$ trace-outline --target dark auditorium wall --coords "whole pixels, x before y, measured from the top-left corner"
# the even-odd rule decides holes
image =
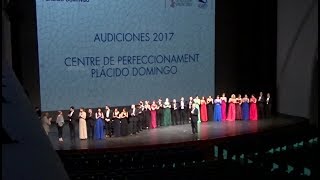
[[[216,30],[215,69],[216,93],[226,92],[229,97],[231,93],[253,93],[257,94],[259,91],[270,92],[275,98],[276,92],[276,40],[277,0],[262,0],[258,1],[254,0],[216,0]],[[13,67],[18,77],[35,107],[40,105],[39,79],[38,76],[38,61],[36,31],[35,0],[12,0],[13,3],[11,13],[14,18],[12,24],[12,39]]]
[[[5,13],[5,8],[2,8],[2,66],[3,64],[2,68],[10,66],[9,67],[13,66],[12,65],[11,44],[11,25],[9,20],[9,16]],[[8,0],[2,0],[2,7],[6,7],[4,6]],[[9,66],[6,66],[7,65]]]
[[[273,97],[276,97],[276,55],[277,15],[277,0],[216,0],[216,62],[215,66],[216,78],[216,92],[220,94],[225,91],[228,97],[233,93],[249,94],[253,93],[257,95],[261,91],[265,92],[270,92]]]
[[[318,103],[317,93],[312,92],[316,87],[315,81],[312,80],[316,70],[314,66],[318,60],[318,0],[278,0],[278,17],[277,64],[278,70],[277,74],[278,108],[279,113],[307,118],[316,117],[313,113],[317,113],[317,111],[312,110]]]
[[[26,93],[34,106],[40,106],[40,94],[39,81],[38,60],[37,37],[36,21],[36,17],[35,0],[11,0],[4,5],[5,11],[10,19],[11,31],[12,58],[12,66],[20,82],[24,88]]]

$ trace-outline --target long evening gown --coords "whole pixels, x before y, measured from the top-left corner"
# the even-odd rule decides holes
[[[222,101],[221,105],[221,109],[222,113],[221,112],[222,116],[222,120],[226,120],[227,117],[226,112],[227,107],[226,109],[227,106],[226,99],[223,99],[222,97],[221,101]]]
[[[113,118],[113,122],[112,122],[114,130],[114,135],[115,137],[119,137],[121,135],[120,132],[121,132],[120,129],[121,128],[120,123],[121,120],[118,118]],[[116,116],[119,117],[119,114]],[[115,115],[115,113],[112,114]]]
[[[213,110],[213,103],[211,100],[207,105],[207,110],[208,114],[207,112],[208,116],[208,120],[210,123],[213,119],[213,113],[214,115]]]
[[[195,107],[198,111],[199,112],[200,112],[200,99],[194,99]],[[201,113],[198,113],[198,122],[201,122],[201,114],[200,116]]]
[[[151,124],[151,110],[149,109],[145,109],[145,126],[146,128],[150,128]]]
[[[127,136],[129,134],[128,129],[128,119],[126,118],[121,118],[120,121],[121,121],[120,128],[121,136]]]
[[[94,129],[95,125],[94,118],[92,115],[93,114],[90,114],[86,117],[87,129],[88,132],[87,133],[91,139],[94,139]]]
[[[157,126],[157,113],[155,107],[156,109],[156,106],[152,106],[151,110],[151,124],[151,128],[156,128]],[[153,109],[154,107],[154,110],[152,110]]]
[[[228,109],[227,120],[232,121],[236,120],[235,119],[236,114],[236,110],[235,103],[231,101],[229,104]]]
[[[250,99],[250,111],[249,109],[250,114],[249,116],[250,120],[258,120],[258,115],[256,101],[255,99]]]
[[[96,120],[94,132],[95,134],[95,139],[104,139],[104,134],[103,125],[104,127],[103,123],[103,119],[100,117],[99,116],[97,120]]]
[[[83,140],[86,139],[87,139],[87,126],[85,118],[86,118],[86,114],[87,113],[83,112],[83,118],[79,118],[79,138]]]
[[[249,103],[246,99],[246,101],[243,101],[242,106],[242,119],[245,120],[249,120]]]
[[[220,99],[215,99],[214,102],[214,117],[213,117],[215,121],[220,121],[222,120],[222,116],[221,103],[222,103]]]
[[[241,99],[237,99],[236,102],[237,102],[236,105],[236,120],[241,120],[242,118],[242,111],[241,106],[240,102],[241,104]]]
[[[207,122],[208,121],[207,112],[206,102],[205,101],[201,101],[200,111],[201,115],[200,113],[201,121],[203,122]]]
[[[163,115],[163,122],[164,120],[163,124],[164,126],[168,126],[172,124],[171,117],[171,109],[169,108],[164,108]]]

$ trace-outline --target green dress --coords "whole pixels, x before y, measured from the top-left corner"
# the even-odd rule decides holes
[[[171,125],[172,121],[171,123],[171,109],[167,106],[169,106],[168,104],[164,103],[164,107],[163,118],[163,124],[164,126],[168,126]]]
[[[195,106],[196,110],[197,108],[199,113],[198,114],[198,122],[201,122],[200,115],[200,99],[194,99]]]

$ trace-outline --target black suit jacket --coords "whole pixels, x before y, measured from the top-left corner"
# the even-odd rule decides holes
[[[272,98],[270,96],[269,101],[267,102],[267,97],[265,102],[267,106],[271,106],[272,103]],[[267,104],[268,103],[268,104]]]
[[[259,102],[259,97],[257,98],[258,102],[259,107],[260,106],[264,106],[265,102],[265,99],[263,95],[260,100]]]
[[[191,120],[193,121],[197,121],[198,119],[198,109],[196,108],[195,107],[193,115],[191,112],[193,110],[191,109],[190,113],[191,113]]]
[[[186,105],[188,110],[191,111],[192,109],[193,100],[192,102],[191,100],[191,108],[189,108],[189,105],[190,101],[186,101]]]
[[[136,108],[137,112],[136,114],[138,115],[142,115],[143,113],[143,112],[142,108],[138,108],[137,110]]]
[[[188,103],[188,101],[185,101],[184,104],[184,109],[187,109]],[[179,104],[178,109],[182,110],[181,109],[182,105],[181,107],[181,101],[179,101]]]
[[[180,103],[176,102],[176,107],[177,109],[175,110],[179,110],[179,104]],[[171,103],[171,109],[174,110],[174,103]]]
[[[139,113],[139,111],[136,107],[135,110],[134,116],[132,116],[133,110],[134,109],[130,109],[129,112],[129,117],[136,117]]]
[[[74,110],[73,113],[71,116],[70,118],[69,116],[69,121],[71,122],[75,122],[78,118],[77,119],[76,113]],[[70,110],[68,114],[72,113],[71,112]]]
[[[104,112],[104,116],[105,120],[108,119],[112,120],[113,116],[113,112],[110,110],[109,112],[109,116],[107,116],[107,111]]]

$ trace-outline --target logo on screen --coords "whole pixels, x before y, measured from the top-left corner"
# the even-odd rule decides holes
[[[199,4],[198,3],[198,7],[203,9],[207,8],[208,5],[207,4],[208,0],[198,0]]]
[[[188,7],[192,6],[193,2],[193,0],[166,0],[164,1],[169,2],[168,5],[169,3],[169,7],[173,8],[180,7]]]

